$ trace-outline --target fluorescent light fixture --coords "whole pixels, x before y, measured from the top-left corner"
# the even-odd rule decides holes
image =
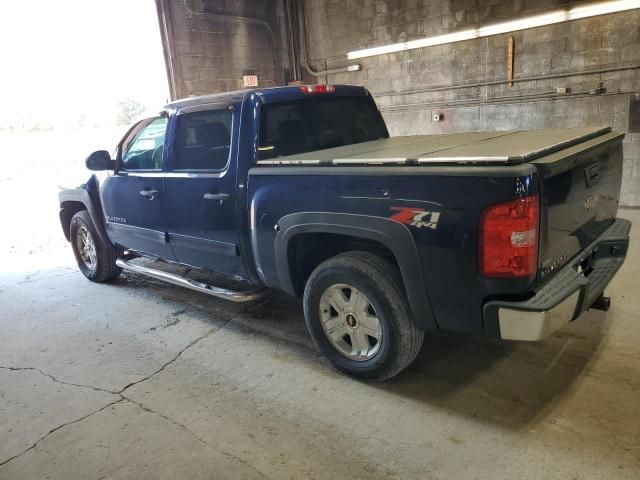
[[[348,52],[347,57],[351,59],[361,58],[444,44],[484,37],[554,24],[601,15],[625,11],[640,8],[640,0],[614,0],[580,7],[576,7],[566,10],[561,10],[539,15],[527,17],[520,19],[442,35],[409,41],[383,46],[370,48]]]

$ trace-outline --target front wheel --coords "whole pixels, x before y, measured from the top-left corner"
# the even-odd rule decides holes
[[[375,380],[385,380],[394,376],[404,369],[414,360],[420,349],[424,334],[413,323],[403,290],[400,275],[396,267],[382,257],[366,252],[348,252],[329,259],[318,266],[309,277],[304,294],[305,321],[315,345],[336,369],[352,376]]]
[[[117,251],[112,245],[105,245],[101,240],[97,232],[90,216],[86,210],[82,210],[75,214],[71,220],[70,229],[70,239],[73,251],[79,268],[87,279],[97,282],[102,282],[110,280],[118,276],[121,272],[120,268],[116,266]]]

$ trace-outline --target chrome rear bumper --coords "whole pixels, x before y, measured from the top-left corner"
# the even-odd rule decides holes
[[[506,308],[499,308],[498,313],[499,326],[502,339],[510,340],[533,341],[539,341],[549,336],[573,319],[581,292],[577,290],[557,306],[549,310],[539,312],[533,311],[525,311]]]
[[[555,332],[567,323],[575,319],[583,312],[592,306],[602,293],[623,263],[628,249],[630,222],[623,219],[616,219],[612,225],[597,239],[565,266],[556,272],[552,278],[529,299],[519,302],[495,300],[487,302],[483,309],[485,325],[497,325],[499,338],[510,340],[535,341],[542,340]],[[579,267],[586,258],[590,259],[591,270],[586,276]]]

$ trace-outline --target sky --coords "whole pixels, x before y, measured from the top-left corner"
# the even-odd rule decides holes
[[[129,98],[138,101],[157,112],[169,98],[167,78],[154,0],[14,0],[0,2],[0,92],[2,107],[0,111],[0,128],[21,119],[63,126],[73,126],[82,121],[89,124],[102,124],[115,122],[117,102]]]

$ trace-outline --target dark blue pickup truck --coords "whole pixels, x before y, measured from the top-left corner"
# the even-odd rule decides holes
[[[154,117],[140,121],[127,132],[113,155],[101,150],[89,155],[86,166],[96,173],[81,187],[60,192],[60,219],[65,236],[71,243],[81,272],[92,281],[109,281],[125,269],[233,301],[254,301],[269,287],[303,297],[306,323],[316,346],[338,370],[363,378],[386,379],[403,370],[417,355],[425,333],[441,330],[513,340],[541,340],[589,308],[608,309],[608,300],[602,293],[625,259],[628,247],[630,222],[616,218],[622,171],[622,134],[603,128],[468,133],[390,138],[385,124],[369,92],[360,86],[313,85],[232,92],[172,102]],[[202,279],[206,271],[234,281],[234,289]]]

